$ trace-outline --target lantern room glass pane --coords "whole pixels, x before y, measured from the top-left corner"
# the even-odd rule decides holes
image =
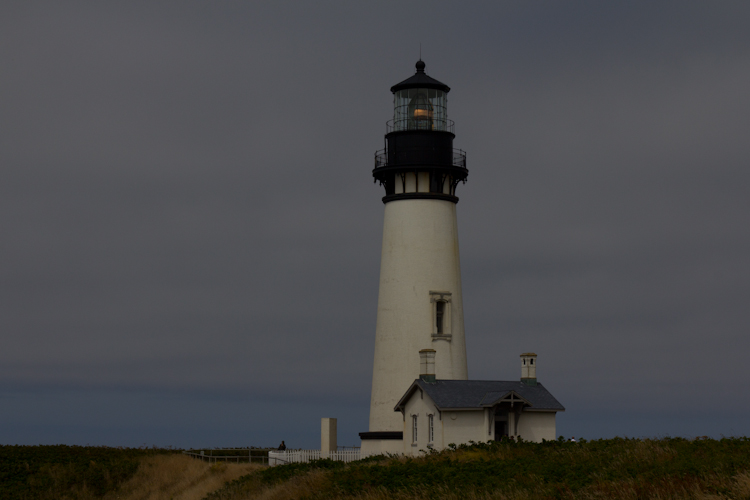
[[[394,94],[394,130],[429,130],[448,131],[447,108],[447,94],[441,90],[421,88],[412,88],[399,91]]]

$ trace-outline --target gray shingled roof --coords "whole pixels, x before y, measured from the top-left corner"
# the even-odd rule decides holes
[[[405,395],[406,396],[416,385],[426,392],[441,411],[452,408],[479,408],[491,406],[497,401],[505,397],[512,391],[530,403],[529,409],[542,410],[564,411],[565,409],[540,382],[535,387],[519,381],[491,381],[469,380],[438,380],[434,383],[428,383],[418,379]],[[399,411],[406,398],[402,399],[394,410]]]

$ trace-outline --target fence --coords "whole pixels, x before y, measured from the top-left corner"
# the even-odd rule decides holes
[[[321,458],[321,450],[287,450],[283,451],[268,451],[268,466],[280,465],[290,463],[302,463]],[[336,451],[330,451],[328,458],[335,461],[352,462],[361,458],[360,448],[346,448]]]
[[[189,456],[213,463],[220,461],[241,463],[244,462],[268,464],[269,460],[267,449],[260,449],[255,448],[251,449],[215,449],[195,451],[195,450],[181,452]]]

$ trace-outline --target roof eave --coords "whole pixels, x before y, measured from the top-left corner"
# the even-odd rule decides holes
[[[404,412],[405,405],[408,400],[413,392],[417,388],[421,388],[419,385],[419,379],[416,379],[409,387],[402,398],[398,402],[394,408],[394,412]]]
[[[449,86],[442,84],[438,84],[440,85],[426,83],[422,84],[418,83],[411,83],[407,84],[399,84],[395,85],[390,89],[393,94],[401,90],[413,88],[424,88],[440,90],[447,93],[451,90]]]

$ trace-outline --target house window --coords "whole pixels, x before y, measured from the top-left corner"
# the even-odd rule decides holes
[[[433,444],[434,440],[434,416],[432,415],[428,415],[428,442]]]
[[[418,436],[417,431],[417,415],[413,415],[412,418],[412,442],[416,444]]]

